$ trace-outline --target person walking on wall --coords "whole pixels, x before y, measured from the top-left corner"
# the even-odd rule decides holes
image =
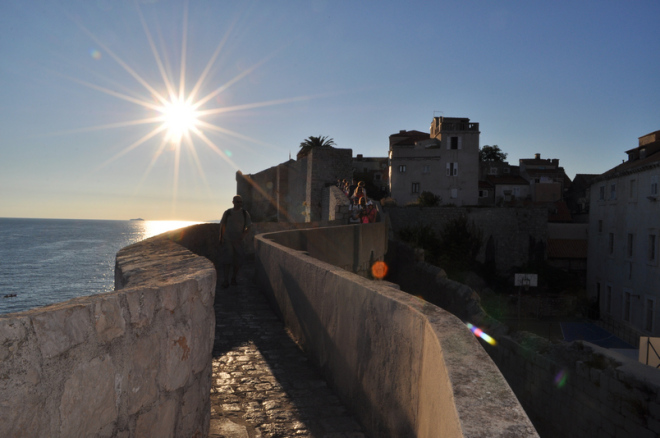
[[[237,275],[240,267],[243,263],[245,256],[244,240],[252,224],[250,216],[248,212],[242,208],[243,204],[241,196],[237,195],[233,199],[234,206],[224,212],[220,224],[219,243],[220,241],[220,262],[223,267],[224,279],[221,287],[226,289],[229,285],[229,277],[232,272],[231,285],[237,285]]]

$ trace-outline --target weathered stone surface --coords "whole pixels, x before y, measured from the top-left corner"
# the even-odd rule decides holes
[[[210,309],[203,304],[201,300],[197,300],[191,304],[192,314],[202,315],[206,312],[210,313],[208,319],[191,319],[192,323],[191,354],[191,364],[193,373],[198,373],[207,367],[208,363],[208,358],[212,351],[215,328],[215,318],[213,312],[209,312]]]
[[[155,406],[147,412],[139,416],[136,423],[135,437],[149,437],[172,438],[176,435],[174,430],[176,415],[176,401],[171,399],[163,402]]]
[[[173,391],[181,387],[187,382],[190,377],[192,369],[191,352],[191,338],[192,332],[189,325],[167,326],[167,335],[161,342],[161,350],[163,354],[158,380],[161,387],[168,391]]]
[[[122,309],[118,295],[112,294],[106,296],[101,300],[94,302],[94,311],[95,325],[98,337],[101,342],[108,342],[124,334],[126,325],[125,320],[122,314]]]
[[[85,305],[65,304],[55,306],[46,308],[32,316],[32,323],[39,342],[39,347],[42,353],[46,357],[52,357],[62,353],[86,340],[90,329],[89,307]]]
[[[65,437],[98,435],[100,431],[116,420],[117,412],[115,386],[115,368],[109,356],[102,358],[96,358],[87,363],[78,365],[65,383],[60,406],[61,428],[61,436]],[[93,382],[93,386],[89,385]]]
[[[0,437],[41,437],[50,435],[49,425],[46,416],[39,415],[44,409],[45,401],[42,395],[23,382],[14,382],[15,384],[11,391],[3,390],[0,391]]]
[[[138,339],[135,346],[135,352],[125,371],[124,384],[122,388],[122,396],[126,404],[128,413],[133,414],[137,412],[144,406],[151,404],[157,399],[158,391],[156,380],[158,370],[159,358],[159,340],[156,334]]]
[[[21,345],[27,341],[27,331],[25,325],[28,322],[26,318],[14,318],[10,319],[4,318],[0,318],[0,361],[4,361],[17,353]]]
[[[130,290],[125,293],[126,298],[130,315],[130,321],[133,326],[138,327],[143,327],[151,324],[158,301],[157,295],[159,291],[152,289],[140,289],[136,290]]]

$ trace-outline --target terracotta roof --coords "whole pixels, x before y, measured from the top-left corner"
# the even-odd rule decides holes
[[[548,258],[561,259],[587,259],[587,240],[579,239],[548,239],[547,244],[547,252]]]

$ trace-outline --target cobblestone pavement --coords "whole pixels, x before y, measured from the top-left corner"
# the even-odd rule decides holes
[[[267,300],[254,283],[254,263],[248,263],[239,274],[238,285],[223,289],[218,286],[215,303],[216,319],[216,336],[213,353],[213,384],[211,392],[211,423],[209,438],[272,438],[279,437],[366,438],[353,414],[349,413],[323,379],[318,371],[307,359],[288,335],[282,323],[271,309]]]

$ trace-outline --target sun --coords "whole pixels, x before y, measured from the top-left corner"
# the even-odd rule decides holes
[[[166,133],[166,137],[170,142],[179,143],[184,136],[189,136],[191,131],[198,126],[200,122],[198,113],[193,105],[186,101],[175,98],[165,104],[158,110],[162,115],[162,127]]]

